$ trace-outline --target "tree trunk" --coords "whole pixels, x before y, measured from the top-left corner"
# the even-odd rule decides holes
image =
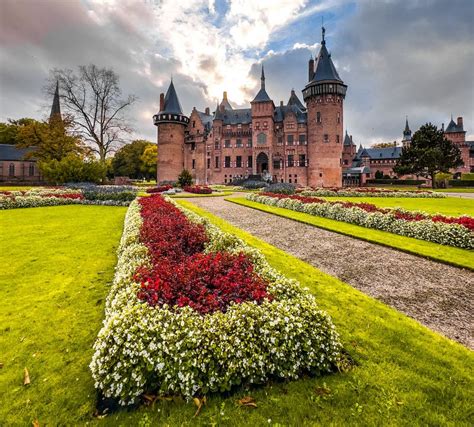
[[[435,177],[436,173],[432,173],[430,174],[432,181],[432,189],[436,188],[435,187]]]

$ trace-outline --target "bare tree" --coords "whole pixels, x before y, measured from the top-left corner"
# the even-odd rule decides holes
[[[124,142],[123,136],[132,132],[125,113],[127,109],[137,99],[133,94],[123,99],[119,83],[119,77],[112,69],[100,68],[93,64],[86,66],[79,66],[77,74],[69,69],[52,69],[52,74],[45,91],[52,96],[56,89],[56,85],[59,84],[59,95],[61,102],[61,108],[65,110],[71,115],[76,133],[86,142],[90,145],[92,150],[99,155],[101,161],[105,160],[107,155]]]

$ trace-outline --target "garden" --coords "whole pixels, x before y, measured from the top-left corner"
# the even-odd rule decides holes
[[[0,345],[8,351],[2,354],[0,388],[8,391],[0,416],[7,424],[26,423],[80,424],[94,422],[113,425],[189,424],[262,425],[417,423],[469,425],[472,376],[472,354],[464,347],[433,332],[391,308],[187,202],[152,191],[138,199],[136,189],[111,190],[80,187],[5,192],[1,197],[5,207],[46,206],[40,209],[11,209],[0,212],[6,233],[0,252],[1,262],[12,266],[2,274],[1,297],[6,302],[0,310]],[[382,207],[369,208],[351,202],[342,208],[390,216],[413,225],[430,221],[441,227],[456,227],[440,233],[452,245],[445,248],[467,252],[465,246],[473,242],[458,227],[472,231],[472,221],[441,215],[414,214]],[[302,203],[313,196],[250,193],[248,202],[260,204],[257,198],[268,197],[279,203]],[[28,277],[20,273],[30,266],[36,266]],[[327,205],[326,198],[315,205]],[[73,206],[59,206],[61,200]]]

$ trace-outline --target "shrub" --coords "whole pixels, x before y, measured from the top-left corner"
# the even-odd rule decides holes
[[[459,179],[461,180],[451,180],[449,181],[449,185],[453,187],[474,187],[474,180],[465,180]]]
[[[187,186],[191,186],[193,182],[193,179],[191,174],[188,170],[184,169],[180,174],[178,178],[178,185],[182,188],[186,187]]]
[[[163,186],[159,186],[151,188],[146,189],[146,192],[150,194],[159,193],[163,193],[161,192],[167,191],[173,188],[171,185],[161,185]]]
[[[79,156],[71,154],[60,160],[43,160],[38,163],[39,168],[47,181],[58,184],[62,184],[68,182],[79,182],[86,181],[98,183],[105,179],[107,167],[105,163],[94,160],[84,160]]]
[[[403,179],[399,179],[393,178],[395,179],[369,179],[365,182],[368,184],[382,184],[401,185],[421,185],[426,184],[426,180],[421,180]]]
[[[295,192],[296,187],[294,184],[286,183],[274,183],[265,188],[265,192],[281,194],[294,194]]]
[[[461,180],[474,181],[474,173],[462,173],[461,176]]]
[[[263,181],[259,181],[250,180],[243,182],[242,187],[243,187],[247,189],[258,189],[267,187],[269,185],[265,182]]]
[[[186,186],[183,188],[186,192],[198,194],[210,194],[212,193],[212,189],[210,187],[204,186],[200,186],[196,185],[194,186]]]

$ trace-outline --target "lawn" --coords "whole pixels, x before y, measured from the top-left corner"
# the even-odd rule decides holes
[[[0,211],[0,309],[0,363],[4,364],[0,372],[0,425],[29,425],[37,418],[40,424],[60,425],[81,424],[89,420],[94,408],[95,392],[88,366],[92,355],[92,346],[103,319],[104,299],[108,292],[107,283],[112,279],[116,260],[115,251],[120,238],[126,208],[94,206],[60,206]],[[24,367],[28,369],[31,381],[29,386],[23,386]]]
[[[372,229],[340,221],[320,217],[287,209],[267,205],[251,201],[244,198],[228,198],[227,201],[280,216],[328,230],[392,248],[416,255],[421,256],[445,263],[474,270],[474,252],[464,249],[442,245],[418,239],[403,236],[379,230]]]
[[[0,212],[3,239],[0,254],[2,267],[0,293],[3,303],[0,309],[0,341],[2,369],[0,379],[0,388],[3,400],[0,409],[1,423],[28,425],[37,418],[41,425],[82,425],[93,422],[105,425],[228,425],[232,426],[299,425],[472,425],[471,403],[473,398],[473,352],[431,331],[413,320],[305,263],[196,207],[186,200],[180,203],[209,218],[226,231],[234,233],[264,253],[272,266],[306,286],[318,299],[320,306],[331,314],[346,348],[358,365],[351,371],[318,378],[305,377],[297,381],[271,383],[263,387],[236,390],[233,394],[207,396],[207,404],[198,417],[194,418],[195,406],[178,398],[158,400],[152,407],[125,410],[109,415],[100,421],[91,417],[95,402],[95,393],[88,366],[91,356],[91,346],[103,320],[104,298],[108,291],[106,284],[112,277],[115,260],[114,250],[119,241],[125,208],[77,206],[25,209]],[[256,399],[257,408],[239,407],[236,400],[248,395]],[[31,386],[22,386],[24,366],[30,370]]]
[[[385,198],[379,197],[321,197],[329,201],[334,201],[339,200],[360,203],[369,203],[381,207],[399,207],[408,210],[418,210],[433,214],[439,213],[449,216],[460,216],[465,215],[474,216],[474,199],[460,198],[456,197],[438,198],[399,198],[389,197]]]

